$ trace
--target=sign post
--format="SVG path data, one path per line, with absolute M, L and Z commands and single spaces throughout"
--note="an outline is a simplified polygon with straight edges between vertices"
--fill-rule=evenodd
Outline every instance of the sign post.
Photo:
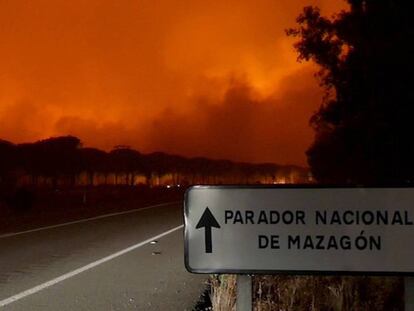
M 404 278 L 405 292 L 405 311 L 410 311 L 414 310 L 414 278 L 412 277 L 406 277 Z
M 194 186 L 187 191 L 185 199 L 185 264 L 188 271 L 195 273 L 268 274 L 286 273 L 293 274 L 340 274 L 395 275 L 406 276 L 406 296 L 407 310 L 414 310 L 414 280 L 407 277 L 414 275 L 414 188 L 314 187 L 270 187 Z M 244 276 L 239 276 L 240 291 L 246 286 L 251 289 L 251 280 Z
M 251 311 L 252 309 L 252 279 L 250 275 L 237 275 L 237 284 L 236 305 L 236 310 L 239 311 Z

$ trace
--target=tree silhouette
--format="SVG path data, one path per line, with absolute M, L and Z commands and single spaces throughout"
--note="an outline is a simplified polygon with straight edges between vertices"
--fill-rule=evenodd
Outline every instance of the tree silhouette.
M 414 62 L 414 47 L 412 40 L 414 32 L 409 1 L 391 0 L 348 0 L 350 10 L 341 12 L 331 19 L 321 16 L 319 9 L 314 7 L 306 7 L 297 19 L 298 27 L 287 31 L 288 35 L 295 36 L 301 39 L 295 44 L 300 60 L 312 60 L 322 68 L 318 74 L 321 84 L 325 89 L 326 95 L 320 109 L 312 116 L 311 123 L 316 133 L 315 141 L 307 151 L 308 161 L 314 176 L 319 182 L 334 183 L 387 183 L 400 184 L 414 181 L 414 143 L 410 136 L 414 129 L 412 118 L 414 111 L 414 93 L 412 89 Z
M 4 140 L 0 140 L 0 185 L 4 185 L 4 188 L 8 188 L 12 186 L 15 182 L 14 177 L 12 172 L 16 169 L 17 165 L 16 150 L 16 146 L 9 142 Z
M 153 184 L 154 182 L 154 178 L 158 179 L 155 184 L 159 184 L 159 180 L 164 174 L 170 173 L 173 175 L 178 173 L 182 168 L 183 163 L 182 162 L 182 158 L 174 155 L 170 155 L 163 152 L 153 152 L 145 156 L 145 172 L 148 184 Z
M 95 148 L 83 148 L 79 138 L 71 136 L 54 137 L 33 143 L 15 144 L 6 141 L 0 140 L 0 193 L 11 193 L 20 185 L 38 187 L 51 187 L 55 189 L 61 186 L 72 187 L 85 185 L 82 179 L 86 176 L 86 185 L 90 186 L 102 184 L 102 179 L 94 178 L 100 174 L 105 177 L 104 185 L 108 185 L 108 176 L 115 175 L 115 185 L 119 184 L 132 186 L 136 185 L 138 176 L 146 177 L 148 186 L 161 186 L 167 182 L 175 185 L 206 184 L 268 182 L 274 181 L 276 176 L 281 174 L 288 176 L 301 174 L 301 168 L 290 166 L 280 166 L 269 163 L 260 164 L 240 163 L 227 160 L 217 160 L 201 157 L 188 158 L 181 156 L 158 152 L 143 154 L 127 146 L 118 146 L 109 153 Z M 306 177 L 299 180 L 306 183 Z
M 64 136 L 62 137 L 55 137 L 47 139 L 31 144 L 30 143 L 18 145 L 19 160 L 22 166 L 32 177 L 33 183 L 37 185 L 37 178 L 40 176 L 46 177 L 51 179 L 53 187 L 56 188 L 60 178 L 68 179 L 71 186 L 75 185 L 75 179 L 80 171 L 80 160 L 78 151 L 81 145 L 80 141 L 78 138 L 71 136 Z
M 106 177 L 108 173 L 108 168 L 107 164 L 108 160 L 108 156 L 106 152 L 95 148 L 83 148 L 79 150 L 80 154 L 81 162 L 81 170 L 87 173 L 88 179 L 88 185 L 93 187 L 94 183 L 95 175 L 98 173 L 103 173 Z
M 125 184 L 130 186 L 134 185 L 136 176 L 144 171 L 143 166 L 143 159 L 141 154 L 137 151 L 132 149 L 127 146 L 121 146 L 111 151 L 109 155 L 111 167 L 116 176 L 116 185 L 118 182 L 118 175 L 122 175 L 125 176 Z

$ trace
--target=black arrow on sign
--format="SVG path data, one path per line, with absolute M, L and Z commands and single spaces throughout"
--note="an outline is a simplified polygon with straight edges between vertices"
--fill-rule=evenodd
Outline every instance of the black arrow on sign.
M 196 229 L 203 228 L 204 226 L 205 230 L 205 252 L 208 253 L 212 253 L 212 232 L 211 228 L 213 227 L 217 228 L 221 228 L 219 224 L 213 215 L 208 207 L 207 206 L 201 217 L 197 225 L 196 224 Z

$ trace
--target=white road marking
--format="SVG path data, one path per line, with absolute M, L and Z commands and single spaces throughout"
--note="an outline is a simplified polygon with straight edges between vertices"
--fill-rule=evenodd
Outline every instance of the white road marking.
M 106 262 L 123 255 L 149 243 L 152 241 L 160 238 L 176 231 L 184 227 L 181 224 L 180 226 L 173 228 L 158 235 L 151 237 L 148 239 L 117 252 L 84 266 L 62 275 L 58 277 L 41 284 L 0 301 L 0 307 L 2 307 L 17 301 L 21 299 L 36 293 L 42 290 L 57 284 L 65 280 L 75 276 L 81 273 L 91 269 Z
M 126 211 L 107 214 L 102 215 L 83 219 L 60 224 L 47 226 L 28 230 L 25 231 L 8 233 L 0 235 L 0 239 L 3 238 L 15 236 L 24 234 L 29 233 L 45 230 L 76 224 L 90 221 L 109 217 L 126 214 L 137 212 L 149 209 L 158 207 L 171 205 L 176 204 L 182 202 L 180 201 L 176 201 L 172 202 L 169 202 L 145 207 Z

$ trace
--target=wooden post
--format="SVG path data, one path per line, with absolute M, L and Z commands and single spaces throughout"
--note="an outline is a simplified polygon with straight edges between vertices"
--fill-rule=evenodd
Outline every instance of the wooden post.
M 252 309 L 252 277 L 249 275 L 237 275 L 237 288 L 236 309 L 238 311 L 251 311 Z

